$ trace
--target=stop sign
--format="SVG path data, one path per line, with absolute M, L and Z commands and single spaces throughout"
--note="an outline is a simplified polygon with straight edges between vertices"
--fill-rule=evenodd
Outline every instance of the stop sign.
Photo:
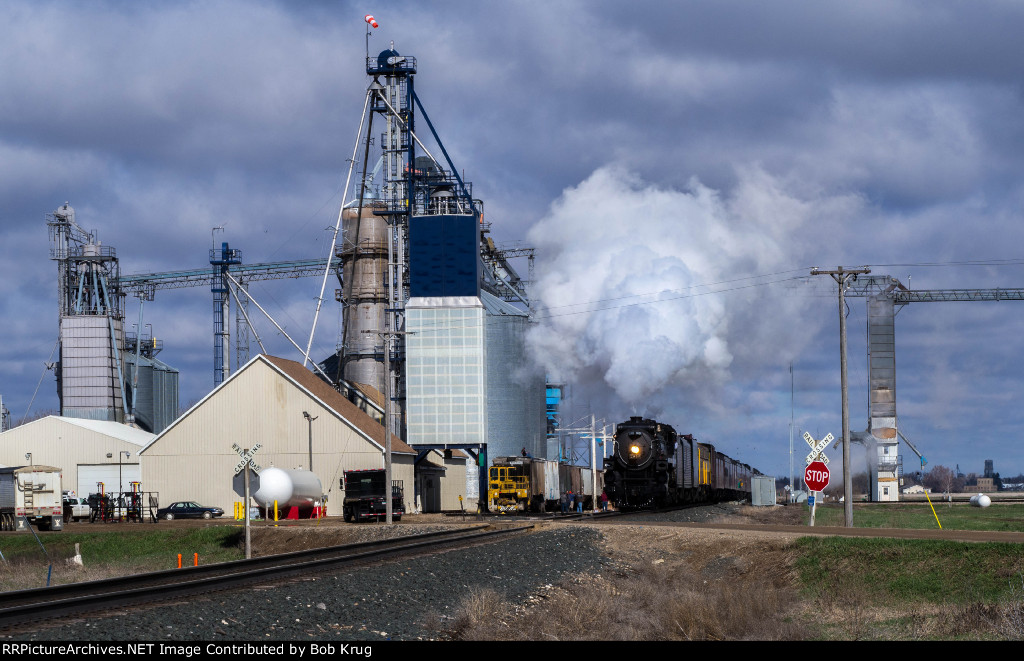
M 828 486 L 830 475 L 828 468 L 822 461 L 815 461 L 808 465 L 805 471 L 804 480 L 808 488 L 812 491 L 821 491 Z

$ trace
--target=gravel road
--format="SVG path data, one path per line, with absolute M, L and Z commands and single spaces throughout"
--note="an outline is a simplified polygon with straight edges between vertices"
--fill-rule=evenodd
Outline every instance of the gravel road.
M 482 546 L 393 562 L 361 570 L 332 573 L 272 586 L 213 594 L 208 597 L 82 620 L 11 637 L 6 640 L 145 641 L 291 641 L 314 640 L 364 641 L 443 639 L 444 623 L 454 615 L 464 597 L 474 589 L 490 588 L 516 604 L 576 572 L 598 573 L 611 562 L 597 549 L 598 532 L 584 527 L 560 526 Z

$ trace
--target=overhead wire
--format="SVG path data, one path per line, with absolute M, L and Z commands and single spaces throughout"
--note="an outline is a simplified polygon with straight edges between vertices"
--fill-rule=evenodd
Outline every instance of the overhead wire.
M 801 268 L 776 273 L 738 278 L 711 283 L 692 285 L 686 288 L 647 293 L 547 307 L 548 311 L 532 315 L 532 320 L 539 320 L 599 312 L 608 310 L 641 306 L 730 292 L 778 284 L 802 279 L 807 276 L 792 276 L 763 282 L 759 282 L 702 292 L 694 292 L 690 290 L 719 285 L 804 271 Z M 481 328 L 482 324 L 475 322 L 463 324 L 442 323 L 429 323 L 417 328 L 416 333 L 437 332 L 459 329 Z M 551 312 L 555 310 L 576 307 L 581 305 L 598 306 L 580 310 L 567 310 L 563 312 Z M 648 296 L 659 296 L 654 300 L 646 300 L 615 303 Z M 665 293 L 679 292 L 671 296 L 665 296 Z
M 790 275 L 798 273 L 807 274 L 811 266 L 692 285 L 685 288 L 672 289 L 571 303 L 555 306 L 545 306 L 544 311 L 533 314 L 530 319 L 541 320 L 654 304 L 716 294 L 721 294 L 759 287 L 776 285 L 788 282 L 795 282 L 809 279 L 808 275 Z M 960 261 L 875 264 L 868 265 L 875 268 L 902 267 L 942 267 L 1024 265 L 1024 258 L 1008 259 L 964 260 Z M 423 328 L 418 332 L 439 332 L 443 330 L 479 327 L 474 323 L 467 325 L 435 324 Z M 789 276 L 781 278 L 707 291 L 692 291 L 704 288 L 775 277 L 776 276 Z M 655 300 L 634 300 L 634 299 L 657 296 Z M 664 294 L 678 292 L 676 295 L 666 296 Z M 571 310 L 582 306 L 586 309 Z M 624 303 L 616 303 L 620 301 L 633 301 Z
M 42 381 L 46 374 L 52 367 L 52 357 L 60 343 L 59 335 L 44 366 L 44 369 L 31 398 L 25 413 L 22 418 L 20 424 L 24 424 L 28 417 Z

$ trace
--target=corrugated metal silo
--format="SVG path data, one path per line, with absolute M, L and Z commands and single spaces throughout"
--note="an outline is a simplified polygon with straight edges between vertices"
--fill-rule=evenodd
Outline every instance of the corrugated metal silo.
M 134 373 L 136 356 L 130 353 L 125 355 L 126 374 L 129 406 L 134 396 L 135 408 L 135 422 L 140 428 L 153 433 L 159 433 L 169 426 L 177 416 L 178 402 L 178 370 L 156 359 L 143 356 L 138 357 L 139 365 L 137 381 Z M 137 390 L 134 394 L 131 390 L 134 382 Z
M 486 332 L 487 428 L 488 456 L 519 456 L 524 447 L 532 457 L 547 458 L 546 382 L 543 370 L 532 368 L 526 358 L 525 337 L 529 322 L 525 312 L 487 292 L 480 292 L 486 312 Z

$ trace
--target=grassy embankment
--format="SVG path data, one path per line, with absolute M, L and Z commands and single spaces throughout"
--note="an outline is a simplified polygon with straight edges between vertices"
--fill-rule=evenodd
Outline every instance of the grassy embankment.
M 488 592 L 472 594 L 451 627 L 453 637 L 465 639 L 517 639 L 527 630 L 529 638 L 571 640 L 609 639 L 642 640 L 733 639 L 782 640 L 893 640 L 1024 639 L 1024 544 L 829 537 L 805 537 L 788 544 L 723 545 L 711 537 L 706 546 L 682 545 L 673 550 L 678 562 L 651 566 L 651 552 L 640 552 L 623 573 L 569 586 L 513 619 L 509 615 L 517 609 Z M 1024 531 L 1024 505 L 1011 505 L 980 509 L 964 505 L 936 508 L 945 529 Z M 927 504 L 857 507 L 854 518 L 859 527 L 938 528 L 930 508 Z M 843 525 L 842 506 L 818 508 L 818 525 Z M 713 567 L 732 564 L 737 570 L 709 580 Z M 606 625 L 595 631 L 594 618 Z
M 202 565 L 238 559 L 245 556 L 240 544 L 242 533 L 240 528 L 230 524 L 205 527 L 172 529 L 146 529 L 133 526 L 131 530 L 86 533 L 64 532 L 41 535 L 40 539 L 46 550 L 45 554 L 32 534 L 6 534 L 0 537 L 0 551 L 4 559 L 0 563 L 0 590 L 5 591 L 45 586 L 50 562 L 54 566 L 50 584 L 102 579 L 115 576 L 177 568 L 177 554 L 182 554 L 182 566 L 192 566 L 196 552 Z M 84 566 L 78 568 L 67 561 L 74 556 L 77 542 Z
M 846 615 L 822 622 L 819 636 L 845 638 L 1021 638 L 1024 634 L 1024 545 L 1009 543 L 971 543 L 948 541 L 806 537 L 793 544 L 798 553 L 795 563 L 803 596 L 825 610 L 836 610 Z M 966 530 L 1024 532 L 1024 505 L 1011 504 L 980 508 L 962 504 L 935 503 L 934 513 L 929 504 L 880 504 L 854 508 L 855 527 L 910 529 L 938 529 L 936 515 L 946 531 Z M 845 517 L 842 506 L 832 505 L 817 510 L 816 525 L 841 526 Z
M 893 503 L 854 507 L 853 522 L 855 527 L 880 528 L 937 529 L 936 515 L 944 530 L 970 530 L 1024 532 L 1024 504 L 1002 504 L 984 508 L 972 507 L 965 503 L 955 503 L 951 507 L 946 503 L 934 503 L 934 513 L 927 503 Z M 844 511 L 842 505 L 830 504 L 816 509 L 815 524 L 821 526 L 842 526 L 844 522 Z
M 875 638 L 890 639 L 1021 638 L 1024 634 L 1024 545 L 1007 543 L 977 543 L 927 540 L 873 539 L 830 537 L 804 537 L 792 544 L 797 554 L 794 566 L 798 573 L 801 595 L 815 610 L 834 615 L 817 621 L 820 628 L 813 637 L 846 639 Z

